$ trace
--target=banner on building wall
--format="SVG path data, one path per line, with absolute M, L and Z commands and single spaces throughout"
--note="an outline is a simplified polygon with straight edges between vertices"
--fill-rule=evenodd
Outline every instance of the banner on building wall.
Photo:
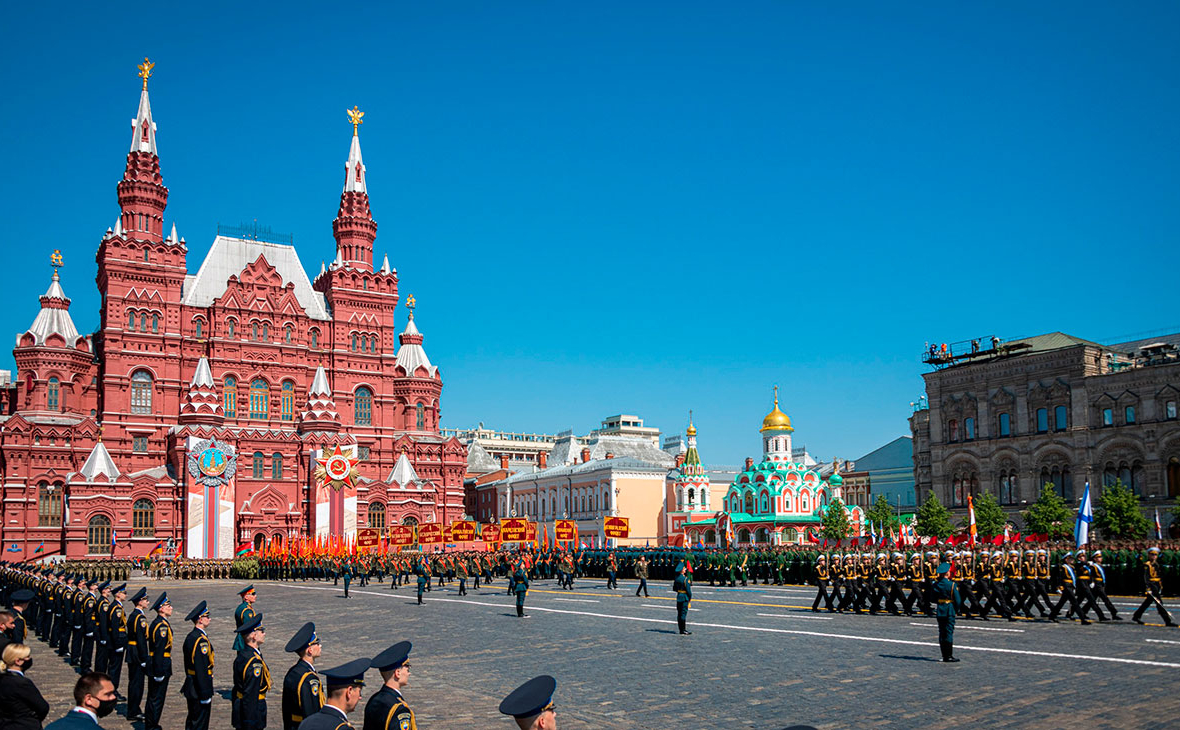
M 490 523 L 482 526 L 480 534 L 481 539 L 486 542 L 491 543 L 499 542 L 501 532 L 500 525 L 495 523 Z
M 572 520 L 557 520 L 555 524 L 555 539 L 558 541 L 576 541 L 578 532 L 576 522 Z
M 423 523 L 418 526 L 418 540 L 419 544 L 435 544 L 444 542 L 444 533 L 443 526 L 439 523 Z
M 370 550 L 376 548 L 379 543 L 380 531 L 375 528 L 363 528 L 358 530 L 356 546 L 360 550 Z
M 475 541 L 476 531 L 475 523 L 470 521 L 454 521 L 450 528 L 453 541 L 462 542 Z
M 401 547 L 409 545 L 413 543 L 414 533 L 412 526 L 404 525 L 399 525 L 390 529 L 388 537 L 390 544 Z
M 629 538 L 629 518 L 619 517 L 605 517 L 603 520 L 603 533 L 606 538 Z
M 521 542 L 527 540 L 528 528 L 528 521 L 522 518 L 505 518 L 500 521 L 500 540 L 504 542 Z

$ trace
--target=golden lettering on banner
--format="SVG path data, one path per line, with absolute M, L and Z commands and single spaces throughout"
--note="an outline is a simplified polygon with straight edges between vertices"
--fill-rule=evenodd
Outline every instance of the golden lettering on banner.
M 603 520 L 603 533 L 606 538 L 629 538 L 629 519 L 622 517 L 605 517 Z
M 358 549 L 372 549 L 377 547 L 379 543 L 380 531 L 375 528 L 360 528 L 357 533 L 357 539 L 356 544 Z
M 500 520 L 500 540 L 504 542 L 522 542 L 527 540 L 528 526 L 528 521 L 522 518 L 506 518 Z
M 492 543 L 499 542 L 501 532 L 500 525 L 495 523 L 490 523 L 482 526 L 480 533 L 481 539 L 486 542 Z
M 443 526 L 438 523 L 423 523 L 418 526 L 418 540 L 419 544 L 436 544 L 444 541 L 444 535 Z
M 414 533 L 413 526 L 401 525 L 390 528 L 388 538 L 390 543 L 396 546 L 406 546 L 413 543 Z
M 474 522 L 468 521 L 454 521 L 450 527 L 453 541 L 458 542 L 467 542 L 476 540 L 476 527 Z
M 525 540 L 531 542 L 535 541 L 537 538 L 538 530 L 538 526 L 536 522 L 530 522 L 527 522 L 526 535 Z
M 559 541 L 573 541 L 577 539 L 577 526 L 575 521 L 571 520 L 557 520 L 555 524 L 555 539 Z

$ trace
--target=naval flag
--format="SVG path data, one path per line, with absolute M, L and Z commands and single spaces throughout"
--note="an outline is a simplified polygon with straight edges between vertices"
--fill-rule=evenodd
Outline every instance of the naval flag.
M 1162 539 L 1162 529 L 1159 515 L 1157 506 L 1155 510 L 1154 519 L 1156 535 L 1156 539 L 1158 540 Z
M 1079 508 L 1075 525 L 1075 548 L 1079 548 L 1089 543 L 1089 529 L 1093 519 L 1092 508 L 1090 494 L 1090 486 L 1087 480 L 1085 484 L 1084 494 Z

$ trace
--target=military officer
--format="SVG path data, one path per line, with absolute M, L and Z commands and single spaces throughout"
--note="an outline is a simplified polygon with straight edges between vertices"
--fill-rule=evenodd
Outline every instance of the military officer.
M 27 625 L 24 616 L 24 612 L 34 597 L 33 591 L 28 589 L 20 589 L 12 593 L 10 599 L 12 603 L 14 622 L 11 634 L 12 644 L 26 644 L 27 632 Z
M 1160 616 L 1168 627 L 1177 626 L 1170 614 L 1164 607 L 1161 600 L 1162 590 L 1162 574 L 1158 561 L 1161 550 L 1157 547 L 1151 547 L 1148 551 L 1143 573 L 1145 599 L 1133 615 L 1133 619 L 1136 623 L 1143 624 L 1142 616 L 1148 607 L 1154 604 Z
M 127 717 L 129 721 L 136 721 L 145 719 L 142 709 L 142 704 L 147 666 L 150 659 L 150 648 L 148 638 L 148 623 L 145 613 L 149 604 L 146 588 L 142 588 L 130 599 L 133 609 L 129 617 L 126 660 L 128 668 Z
M 169 681 L 172 674 L 172 657 L 173 633 L 168 619 L 174 610 L 167 597 L 166 592 L 162 592 L 151 607 L 157 614 L 148 631 L 149 652 L 148 683 L 145 717 L 145 730 L 161 730 L 160 721 Z
M 516 610 L 518 618 L 524 618 L 528 617 L 524 612 L 525 600 L 529 586 L 528 572 L 523 559 L 518 561 L 512 575 L 513 581 L 513 587 L 516 598 Z
M 424 561 L 420 561 L 415 567 L 414 574 L 415 572 L 417 587 L 417 601 L 418 605 L 423 605 L 423 599 L 424 591 L 429 590 L 429 578 Z
M 953 636 L 955 624 L 956 609 L 960 601 L 957 589 L 954 584 L 949 578 L 950 564 L 943 561 L 936 569 L 937 578 L 932 587 L 933 594 L 936 602 L 936 618 L 939 629 L 939 643 L 942 655 L 942 662 L 959 662 L 960 660 L 953 656 Z
M 82 613 L 82 634 L 81 653 L 78 665 L 83 674 L 91 672 L 95 642 L 98 631 L 98 608 L 97 581 L 92 579 L 89 583 L 89 591 L 83 596 L 81 605 Z
M 126 585 L 122 584 L 111 591 L 112 595 L 107 608 L 106 618 L 108 649 L 108 659 L 106 673 L 111 679 L 117 694 L 122 672 L 122 668 L 128 636 L 126 617 L 123 610 L 122 601 L 126 599 Z
M 187 712 L 184 730 L 207 730 L 210 717 L 210 707 L 213 695 L 213 672 L 215 660 L 213 648 L 205 632 L 211 620 L 206 601 L 201 601 L 186 617 L 186 621 L 192 622 L 194 627 L 185 640 L 183 646 L 185 676 L 181 691 L 187 702 Z
M 830 579 L 830 573 L 825 555 L 821 553 L 817 559 L 815 567 L 815 579 L 817 587 L 817 594 L 814 600 L 811 611 L 815 612 L 819 612 L 819 607 L 821 600 L 824 602 L 829 613 L 834 611 L 832 600 L 832 596 L 828 591 L 828 587 Z
M 354 710 L 359 703 L 364 682 L 364 674 L 370 667 L 370 659 L 360 658 L 323 672 L 327 696 L 325 704 L 319 711 L 302 722 L 299 727 L 300 730 L 353 730 L 353 726 L 348 722 L 348 714 Z
M 315 660 L 321 655 L 322 645 L 315 631 L 314 623 L 308 622 L 302 626 L 285 646 L 285 652 L 296 653 L 300 659 L 287 671 L 284 679 L 282 700 L 283 725 L 285 730 L 296 730 L 304 719 L 320 711 L 324 703 L 324 697 L 320 682 L 314 666 Z
M 235 638 L 232 649 L 237 652 L 244 648 L 244 639 L 242 633 L 237 631 L 250 619 L 254 617 L 257 613 L 253 606 L 256 600 L 256 593 L 253 585 L 250 585 L 238 592 L 242 600 L 238 607 L 235 610 Z
M 1058 602 L 1052 609 L 1049 616 L 1050 621 L 1057 623 L 1057 617 L 1062 607 L 1068 602 L 1070 606 L 1070 610 L 1079 617 L 1083 625 L 1088 625 L 1092 622 L 1087 620 L 1075 593 L 1075 587 L 1077 579 L 1075 570 L 1073 566 L 1074 556 L 1072 552 L 1068 551 L 1062 556 L 1061 596 Z
M 1091 567 L 1092 591 L 1096 600 L 1105 604 L 1111 614 L 1111 619 L 1115 621 L 1123 620 L 1108 596 L 1106 588 L 1107 577 L 1102 550 L 1095 550 L 1092 556 Z
M 263 730 L 266 726 L 266 695 L 272 685 L 269 669 L 260 652 L 260 646 L 265 642 L 265 629 L 262 625 L 262 614 L 256 612 L 235 631 L 243 637 L 244 646 L 238 653 L 234 663 L 233 680 L 233 691 L 231 703 L 231 721 L 235 730 Z
M 689 635 L 693 633 L 687 630 L 686 623 L 692 597 L 691 578 L 687 573 L 685 563 L 679 563 L 676 569 L 677 574 L 672 587 L 676 593 L 677 607 L 677 619 L 678 627 L 680 635 Z
M 556 680 L 550 675 L 541 675 L 526 682 L 511 692 L 499 705 L 499 712 L 513 717 L 520 730 L 556 730 L 555 707 L 552 700 L 556 687 Z
M 110 581 L 106 581 L 98 587 L 99 597 L 96 620 L 97 632 L 96 636 L 97 642 L 95 649 L 94 670 L 98 672 L 107 673 L 107 667 L 109 659 L 109 633 L 108 616 L 112 595 Z
M 642 590 L 644 597 L 649 597 L 647 585 L 647 581 L 649 573 L 649 563 L 645 556 L 641 554 L 635 562 L 634 566 L 635 574 L 639 581 L 639 585 L 635 594 L 638 598 Z
M 377 669 L 381 674 L 384 684 L 367 702 L 364 713 L 363 730 L 417 730 L 415 717 L 400 691 L 409 684 L 410 670 L 409 654 L 412 647 L 411 642 L 403 641 L 395 644 L 371 659 L 371 667 Z

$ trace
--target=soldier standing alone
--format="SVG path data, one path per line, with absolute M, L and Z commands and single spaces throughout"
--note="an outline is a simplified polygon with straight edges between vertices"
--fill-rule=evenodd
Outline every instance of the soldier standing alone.
M 939 629 L 939 642 L 943 662 L 960 662 L 953 655 L 953 637 L 955 624 L 956 610 L 960 601 L 957 589 L 954 584 L 949 578 L 950 564 L 943 562 L 936 569 L 937 578 L 932 586 L 932 590 L 936 603 L 936 618 Z

